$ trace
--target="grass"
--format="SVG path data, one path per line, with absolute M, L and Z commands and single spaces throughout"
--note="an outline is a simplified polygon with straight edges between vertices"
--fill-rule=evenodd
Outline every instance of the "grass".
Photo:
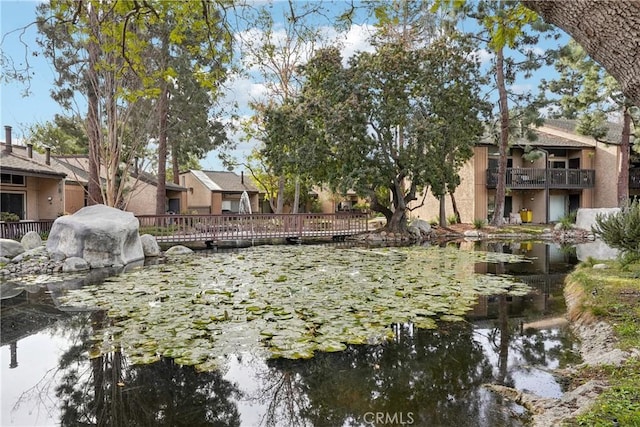
M 580 265 L 568 278 L 568 282 L 580 284 L 586 296 L 582 304 L 581 310 L 591 315 L 596 319 L 608 322 L 614 329 L 619 347 L 624 350 L 640 349 L 640 262 L 623 265 L 616 261 L 606 261 L 607 269 L 594 269 L 593 264 L 601 262 L 590 259 Z M 640 358 L 631 358 L 620 366 L 587 367 L 582 369 L 573 379 L 576 386 L 594 378 L 606 380 L 611 386 L 599 396 L 594 406 L 585 413 L 569 421 L 564 425 L 573 426 L 640 426 Z
M 543 224 L 523 224 L 521 225 L 505 225 L 496 229 L 494 234 L 520 234 L 539 235 L 543 234 L 544 230 L 549 228 L 549 225 Z

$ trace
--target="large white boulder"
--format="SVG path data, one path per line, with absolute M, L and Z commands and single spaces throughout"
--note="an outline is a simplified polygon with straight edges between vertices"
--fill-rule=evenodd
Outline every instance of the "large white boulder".
M 5 257 L 10 259 L 24 252 L 25 250 L 21 243 L 10 239 L 0 239 L 0 256 Z
M 103 205 L 93 205 L 81 209 L 72 215 L 60 217 L 55 221 L 49 234 L 46 247 L 49 253 L 58 257 L 62 254 L 65 258 L 76 257 L 82 258 L 93 268 L 125 265 L 145 258 L 139 235 L 139 221 L 132 213 L 123 211 Z
M 576 227 L 582 229 L 586 230 L 591 231 L 592 226 L 596 226 L 596 217 L 599 215 L 605 216 L 609 216 L 620 212 L 620 208 L 582 208 L 578 209 L 576 217 Z

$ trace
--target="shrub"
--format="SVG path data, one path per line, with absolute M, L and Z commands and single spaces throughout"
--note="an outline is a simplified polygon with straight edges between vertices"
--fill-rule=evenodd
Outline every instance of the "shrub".
M 608 245 L 619 250 L 624 257 L 630 257 L 640 256 L 640 203 L 636 198 L 631 205 L 623 209 L 618 213 L 606 216 L 601 214 L 596 215 L 596 225 L 592 227 L 592 232 L 603 240 Z
M 10 212 L 0 212 L 0 221 L 19 221 L 20 219 L 18 215 L 14 213 Z
M 456 215 L 453 214 L 447 217 L 447 223 L 450 225 L 458 223 L 458 221 Z
M 564 230 L 571 230 L 576 221 L 576 214 L 577 213 L 573 212 L 567 215 L 566 215 L 559 219 L 559 223 L 561 224 L 561 228 Z
M 473 223 L 473 227 L 476 229 L 482 229 L 485 225 L 485 220 L 483 219 L 474 219 Z

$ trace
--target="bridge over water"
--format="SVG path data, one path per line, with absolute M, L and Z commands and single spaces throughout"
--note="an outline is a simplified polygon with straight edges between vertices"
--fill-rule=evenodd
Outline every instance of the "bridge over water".
M 283 239 L 341 238 L 367 232 L 368 228 L 367 214 L 354 213 L 313 214 L 233 214 L 211 215 L 141 215 L 137 216 L 140 222 L 140 234 L 153 234 L 159 243 L 204 242 L 208 245 L 216 245 L 225 241 Z

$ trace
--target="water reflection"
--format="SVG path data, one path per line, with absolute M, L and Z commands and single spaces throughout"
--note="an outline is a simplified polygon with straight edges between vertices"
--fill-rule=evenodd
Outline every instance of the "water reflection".
M 108 320 L 99 313 L 68 313 L 57 310 L 51 298 L 63 285 L 36 287 L 6 299 L 3 286 L 1 371 L 2 377 L 2 425 L 50 425 L 177 426 L 181 425 L 242 426 L 334 426 L 397 425 L 522 426 L 521 409 L 481 386 L 485 383 L 498 383 L 556 398 L 563 391 L 548 371 L 575 361 L 574 342 L 563 322 L 562 279 L 576 258 L 571 250 L 539 244 L 492 244 L 476 248 L 523 254 L 532 259 L 529 263 L 488 265 L 480 262 L 473 267 L 476 273 L 511 274 L 530 284 L 535 290 L 525 297 L 483 296 L 465 322 L 440 324 L 438 330 L 417 330 L 408 325 L 395 325 L 396 340 L 377 346 L 351 346 L 344 352 L 318 354 L 308 361 L 268 360 L 250 354 L 228 355 L 227 365 L 218 372 L 200 373 L 165 358 L 151 365 L 134 366 L 128 363 L 126 347 L 89 360 L 92 333 Z M 67 286 L 84 286 L 74 281 Z

